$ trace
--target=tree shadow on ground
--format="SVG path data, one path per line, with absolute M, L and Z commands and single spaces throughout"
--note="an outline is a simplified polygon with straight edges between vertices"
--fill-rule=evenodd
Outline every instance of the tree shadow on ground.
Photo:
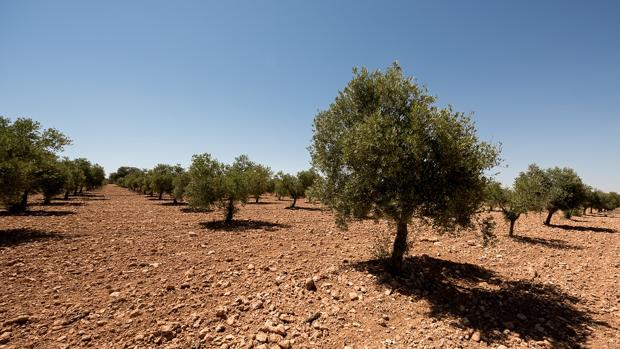
M 4 211 L 0 212 L 0 216 L 13 216 L 36 217 L 41 216 L 45 217 L 58 216 L 63 216 L 75 214 L 75 211 L 39 211 L 37 210 L 33 211 L 29 210 L 24 212 L 14 213 L 8 211 Z
M 560 225 L 556 224 L 554 224 L 548 225 L 553 228 L 557 228 L 565 230 L 584 231 L 589 231 L 603 233 L 616 233 L 616 230 L 611 228 L 598 227 L 582 226 L 576 226 L 561 224 Z
M 83 206 L 86 204 L 83 202 L 67 202 L 63 200 L 62 201 L 58 200 L 60 201 L 54 201 L 47 204 L 41 203 L 34 204 L 31 206 L 51 207 L 73 206 Z
M 53 240 L 59 240 L 65 237 L 59 233 L 55 232 L 47 232 L 34 229 L 19 228 L 21 229 L 4 229 L 0 230 L 0 247 L 10 247 L 36 241 Z
M 181 207 L 184 206 L 188 206 L 188 203 L 184 202 L 176 202 L 178 203 L 170 202 L 162 202 L 164 203 L 160 203 L 160 205 L 165 206 L 177 206 Z
M 523 280 L 503 280 L 492 271 L 476 265 L 439 259 L 424 255 L 405 259 L 403 271 L 394 277 L 385 271 L 386 260 L 374 260 L 352 264 L 353 268 L 376 275 L 379 283 L 388 285 L 403 296 L 424 299 L 430 303 L 430 316 L 436 318 L 456 319 L 454 326 L 466 329 L 470 328 L 481 332 L 482 340 L 492 343 L 507 342 L 510 336 L 508 329 L 525 340 L 541 341 L 546 339 L 559 347 L 580 347 L 584 345 L 593 325 L 609 326 L 607 324 L 594 321 L 591 315 L 577 308 L 581 300 L 564 292 L 556 286 Z
M 322 211 L 323 209 L 324 208 L 316 207 L 303 207 L 298 206 L 294 207 L 286 207 L 286 209 L 293 210 L 318 211 Z
M 278 203 L 279 202 L 269 201 L 261 201 L 257 202 L 253 201 L 249 201 L 248 203 L 247 201 L 247 205 L 273 205 Z
M 213 209 L 209 208 L 199 208 L 187 206 L 188 207 L 181 208 L 181 210 L 180 211 L 184 213 L 209 213 L 214 211 Z
M 580 250 L 584 248 L 582 247 L 569 244 L 567 241 L 559 239 L 549 239 L 534 237 L 529 237 L 516 235 L 512 237 L 512 240 L 521 243 L 539 245 L 552 248 L 558 249 L 575 250 Z
M 224 221 L 215 221 L 200 223 L 201 227 L 212 230 L 225 231 L 240 232 L 248 230 L 257 230 L 276 231 L 280 229 L 290 227 L 290 225 L 257 220 L 234 220 L 228 224 Z

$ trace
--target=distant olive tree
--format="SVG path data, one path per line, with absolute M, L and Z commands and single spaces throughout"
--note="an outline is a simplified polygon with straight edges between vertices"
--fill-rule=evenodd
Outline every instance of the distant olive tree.
M 248 189 L 247 180 L 248 172 L 252 165 L 252 163 L 245 154 L 236 158 L 232 165 L 225 165 L 212 158 L 210 154 L 194 155 L 189 171 L 190 182 L 187 188 L 187 192 L 190 206 L 197 208 L 209 208 L 215 205 L 225 210 L 225 223 L 232 223 L 234 214 L 237 210 L 237 203 L 245 204 L 250 194 Z
M 492 179 L 485 188 L 485 203 L 488 207 L 489 213 L 499 206 L 503 199 L 505 199 L 504 195 L 505 193 L 504 189 L 500 183 Z
M 159 201 L 163 199 L 163 194 L 168 194 L 172 195 L 174 188 L 174 180 L 176 176 L 183 172 L 183 168 L 179 165 L 174 166 L 165 164 L 159 164 L 154 167 L 150 173 L 150 179 L 151 183 L 150 186 L 155 193 L 157 193 Z
M 553 214 L 559 210 L 568 211 L 579 208 L 586 199 L 586 188 L 581 179 L 573 169 L 555 167 L 547 170 L 546 172 L 550 185 L 548 188 L 546 203 L 546 209 L 548 213 L 544 223 L 546 225 L 550 225 Z
M 140 172 L 141 170 L 135 167 L 126 166 L 122 166 L 117 169 L 117 171 L 110 174 L 109 179 L 110 183 L 120 184 L 119 183 L 119 182 L 130 174 L 134 172 Z
M 485 171 L 496 165 L 498 152 L 495 146 L 478 140 L 475 128 L 469 117 L 448 108 L 441 108 L 435 105 L 435 98 L 411 78 L 404 76 L 401 68 L 395 63 L 384 72 L 369 72 L 366 68 L 354 69 L 354 77 L 327 110 L 319 112 L 314 121 L 314 133 L 311 153 L 314 166 L 326 178 L 322 201 L 337 212 L 339 223 L 344 223 L 347 217 L 362 218 L 372 213 L 377 217 L 384 217 L 396 223 L 396 235 L 390 261 L 392 270 L 400 270 L 407 246 L 408 224 L 414 216 L 429 219 L 437 226 L 447 229 L 471 224 L 471 217 L 479 208 L 485 197 L 484 192 L 487 182 Z
M 276 196 L 279 201 L 283 199 L 281 198 L 289 194 L 284 184 L 283 177 L 286 175 L 281 171 L 280 171 L 274 176 L 273 181 L 273 189 Z
M 499 207 L 504 217 L 509 223 L 509 236 L 514 236 L 514 232 L 515 224 L 522 214 L 526 213 L 531 210 L 536 211 L 541 210 L 544 204 L 544 194 L 540 192 L 540 184 L 544 182 L 544 173 L 534 166 L 530 166 L 528 170 L 520 173 L 514 182 L 512 188 L 505 188 L 495 181 L 487 190 L 488 199 L 495 207 Z
M 176 174 L 173 181 L 173 194 L 172 192 L 173 199 L 173 203 L 176 204 L 180 201 L 184 201 L 184 198 L 186 194 L 187 187 L 190 181 L 189 175 L 186 171 L 182 171 Z
M 270 168 L 259 164 L 252 163 L 249 167 L 247 174 L 247 183 L 249 192 L 255 200 L 256 203 L 258 203 L 261 195 L 267 192 L 272 172 Z
M 305 196 L 309 202 L 313 203 L 320 200 L 324 195 L 325 179 L 317 175 L 314 179 L 313 184 L 307 188 L 305 192 Z
M 37 178 L 37 186 L 44 198 L 44 204 L 50 204 L 53 197 L 62 193 L 66 183 L 69 180 L 67 171 L 66 173 L 60 162 L 54 160 L 41 165 L 38 169 L 35 174 Z
M 310 170 L 305 170 L 297 173 L 297 175 L 283 174 L 280 179 L 284 190 L 286 194 L 290 196 L 293 200 L 289 208 L 296 208 L 296 203 L 298 198 L 304 197 L 307 189 L 312 186 L 317 175 L 316 171 Z

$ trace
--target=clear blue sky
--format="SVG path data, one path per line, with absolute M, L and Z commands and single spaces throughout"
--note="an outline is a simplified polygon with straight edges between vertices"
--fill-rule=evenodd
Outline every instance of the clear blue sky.
M 604 190 L 620 190 L 620 2 L 616 1 L 343 1 L 0 1 L 0 114 L 12 118 L 29 117 L 61 130 L 75 141 L 65 152 L 70 157 L 84 156 L 103 165 L 109 173 L 122 164 L 148 168 L 158 163 L 189 164 L 192 154 L 208 152 L 225 162 L 242 153 L 277 170 L 296 171 L 308 167 L 313 118 L 317 110 L 325 109 L 350 78 L 353 65 L 381 70 L 397 59 L 407 74 L 414 76 L 445 104 L 452 104 L 458 111 L 473 112 L 482 139 L 503 143 L 503 165 L 498 178 L 507 184 L 531 162 L 546 166 L 571 166 L 589 183 Z

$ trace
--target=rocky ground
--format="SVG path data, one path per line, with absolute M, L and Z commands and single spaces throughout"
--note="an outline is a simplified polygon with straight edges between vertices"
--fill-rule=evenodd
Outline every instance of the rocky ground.
M 363 221 L 351 224 L 348 231 L 337 230 L 332 214 L 302 200 L 299 210 L 284 209 L 290 203 L 265 196 L 259 204 L 250 203 L 240 209 L 234 226 L 221 225 L 222 212 L 189 212 L 186 206 L 176 206 L 109 185 L 102 190 L 48 206 L 33 205 L 27 215 L 12 216 L 0 211 L 0 348 L 416 348 L 525 348 L 570 347 L 620 348 L 620 214 L 594 214 L 568 220 L 555 216 L 553 227 L 543 227 L 542 216 L 533 213 L 517 222 L 517 238 L 505 237 L 506 225 L 496 212 L 497 243 L 485 247 L 477 230 L 464 231 L 457 235 L 441 235 L 416 223 L 410 226 L 412 243 L 405 272 L 394 278 L 383 271 L 376 246 L 394 230 L 384 222 Z

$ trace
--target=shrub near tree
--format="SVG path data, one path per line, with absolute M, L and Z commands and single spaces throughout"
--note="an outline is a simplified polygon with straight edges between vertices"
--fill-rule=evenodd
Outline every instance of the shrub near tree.
M 70 140 L 57 130 L 50 128 L 43 130 L 38 122 L 25 118 L 19 118 L 12 122 L 7 118 L 0 116 L 0 202 L 11 212 L 22 212 L 26 210 L 28 201 L 28 195 L 38 191 L 38 180 L 37 173 L 39 173 L 43 165 L 57 160 L 56 153 L 62 150 L 64 146 L 70 144 Z
M 389 264 L 395 272 L 401 268 L 407 244 L 408 224 L 414 216 L 429 219 L 437 226 L 447 229 L 471 224 L 471 218 L 485 198 L 484 191 L 488 180 L 483 173 L 497 164 L 498 150 L 493 145 L 479 141 L 470 118 L 449 108 L 440 108 L 435 105 L 435 98 L 411 78 L 405 77 L 398 64 L 394 64 L 384 72 L 370 72 L 366 69 L 354 69 L 354 77 L 327 110 L 319 112 L 314 121 L 314 133 L 311 153 L 314 166 L 326 178 L 322 201 L 337 212 L 340 224 L 348 218 L 361 218 L 371 214 L 391 220 L 396 226 L 396 235 Z

